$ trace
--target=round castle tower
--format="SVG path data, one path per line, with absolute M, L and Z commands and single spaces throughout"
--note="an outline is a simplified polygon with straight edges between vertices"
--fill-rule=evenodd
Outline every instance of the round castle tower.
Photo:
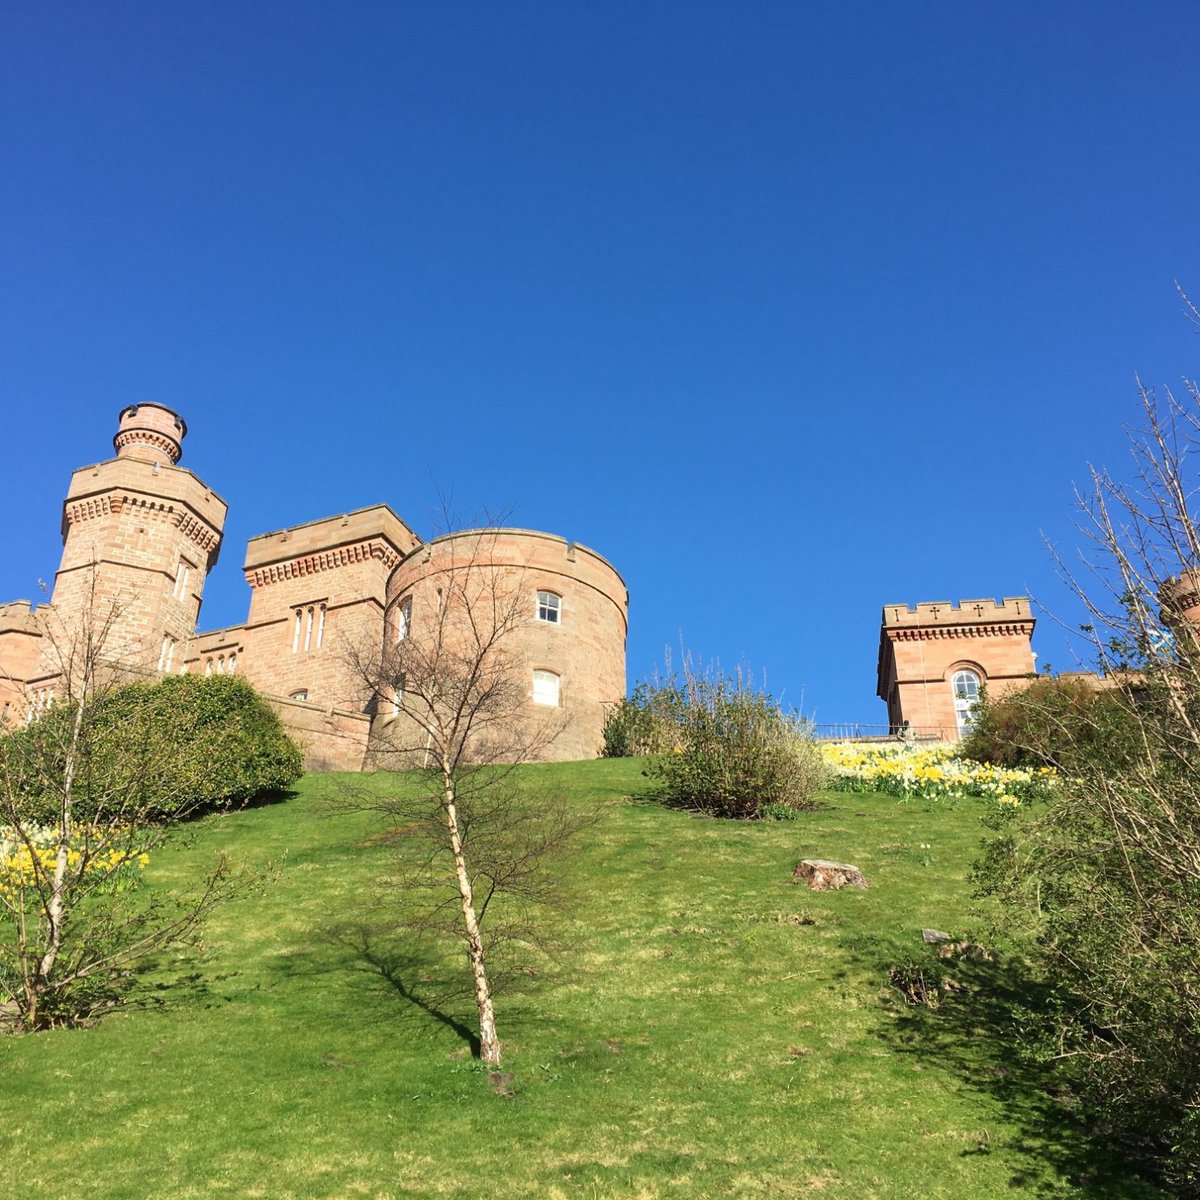
M 384 637 L 391 644 L 434 627 L 441 605 L 462 594 L 482 593 L 489 605 L 495 595 L 512 596 L 525 614 L 505 638 L 505 650 L 512 655 L 527 691 L 531 719 L 558 710 L 564 727 L 542 756 L 556 760 L 591 758 L 599 752 L 607 706 L 620 701 L 626 693 L 625 658 L 629 591 L 615 568 L 596 552 L 556 535 L 517 529 L 475 529 L 444 535 L 414 550 L 392 573 L 387 588 Z M 464 578 L 476 581 L 464 589 Z
M 131 458 L 167 466 L 177 466 L 182 454 L 182 441 L 187 432 L 186 422 L 172 410 L 154 402 L 147 402 L 126 407 L 120 414 L 118 431 L 112 440 L 118 458 Z

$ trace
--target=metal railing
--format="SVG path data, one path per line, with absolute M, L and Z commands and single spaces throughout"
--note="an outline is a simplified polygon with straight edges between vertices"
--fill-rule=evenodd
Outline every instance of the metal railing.
M 818 740 L 833 741 L 898 741 L 905 740 L 928 741 L 942 741 L 951 739 L 957 733 L 938 726 L 920 726 L 910 725 L 903 727 L 894 725 L 857 722 L 814 722 L 811 727 L 813 737 Z

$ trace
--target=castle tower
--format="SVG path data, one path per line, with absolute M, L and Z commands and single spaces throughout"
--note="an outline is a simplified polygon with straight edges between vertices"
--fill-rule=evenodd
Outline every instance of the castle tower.
M 930 602 L 914 605 L 890 605 L 883 608 L 877 670 L 877 693 L 888 705 L 889 724 L 893 730 L 909 727 L 920 734 L 956 741 L 970 729 L 970 710 L 985 685 L 993 698 L 1023 684 L 1035 670 L 1031 642 L 1035 622 L 1026 597 L 962 601 L 956 606 L 948 602 Z
M 154 402 L 124 408 L 113 442 L 117 457 L 77 470 L 71 478 L 62 516 L 63 553 L 51 600 L 55 620 L 64 631 L 78 630 L 87 613 L 109 625 L 104 644 L 105 656 L 135 670 L 177 672 L 182 668 L 184 645 L 195 632 L 205 578 L 217 560 L 228 505 L 189 470 L 178 467 L 187 426 L 175 412 Z
M 251 538 L 247 548 L 243 572 L 252 592 L 245 625 L 202 633 L 192 644 L 187 665 L 190 671 L 207 674 L 235 671 L 257 687 L 276 696 L 362 712 L 366 687 L 350 662 L 355 652 L 369 659 L 381 646 L 387 577 L 420 541 L 387 505 L 378 505 Z
M 388 581 L 386 637 L 392 644 L 409 637 L 418 643 L 438 625 L 438 613 L 456 597 L 479 595 L 486 615 L 494 601 L 504 607 L 512 597 L 527 614 L 505 639 L 504 652 L 511 654 L 525 696 L 528 721 L 548 720 L 561 730 L 544 751 L 544 756 L 556 760 L 594 758 L 600 751 L 607 708 L 626 696 L 625 658 L 629 596 L 624 580 L 606 559 L 583 545 L 552 534 L 520 529 L 475 529 L 441 536 L 408 556 Z M 377 728 L 393 715 L 385 712 L 377 722 Z

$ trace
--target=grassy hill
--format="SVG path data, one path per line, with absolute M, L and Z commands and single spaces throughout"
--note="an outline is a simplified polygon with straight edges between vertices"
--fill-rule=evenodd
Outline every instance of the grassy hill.
M 204 955 L 161 963 L 146 979 L 139 1000 L 92 1028 L 0 1041 L 0 1196 L 124 1200 L 133 1197 L 840 1197 L 1159 1196 L 1101 1160 L 1011 1055 L 1011 999 L 1022 983 L 1006 964 L 945 962 L 920 939 L 923 926 L 982 941 L 987 913 L 970 899 L 966 874 L 981 837 L 978 805 L 901 804 L 889 796 L 827 794 L 825 808 L 794 822 L 744 824 L 697 819 L 632 799 L 645 784 L 636 759 L 526 768 L 530 781 L 607 809 L 566 867 L 586 897 L 560 962 L 497 1001 L 511 1095 L 496 1093 L 466 1048 L 474 1013 L 466 980 L 380 934 L 388 911 L 371 905 L 399 850 L 374 815 L 333 803 L 354 777 L 310 776 L 289 801 L 205 820 L 195 845 L 159 855 L 146 873 L 152 887 L 183 880 L 219 847 L 248 862 L 274 861 L 277 878 L 263 893 L 223 908 L 206 931 Z M 797 859 L 816 856 L 855 862 L 873 883 L 871 890 L 814 895 L 790 880 Z M 958 987 L 935 1009 L 907 1004 L 890 979 L 915 991 L 947 973 Z M 377 776 L 368 787 L 404 786 Z

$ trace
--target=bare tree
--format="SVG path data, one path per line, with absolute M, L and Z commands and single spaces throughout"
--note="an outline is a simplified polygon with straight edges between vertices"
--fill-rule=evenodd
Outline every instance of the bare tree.
M 114 712 L 110 701 L 120 696 L 121 668 L 110 661 L 104 649 L 120 610 L 97 603 L 93 585 L 92 603 L 77 628 L 64 628 L 52 612 L 45 630 L 56 674 L 32 701 L 31 720 L 23 727 L 0 732 L 0 1012 L 6 1007 L 19 1028 L 29 1031 L 78 1020 L 115 1000 L 134 963 L 189 936 L 216 904 L 244 889 L 249 879 L 220 858 L 193 894 L 149 897 L 137 889 L 139 871 L 173 832 L 163 810 L 184 816 L 192 803 L 186 794 L 173 794 L 169 766 L 180 755 L 171 730 L 133 707 Z
M 502 1061 L 494 1008 L 494 960 L 510 946 L 541 941 L 532 913 L 561 896 L 560 881 L 552 867 L 553 859 L 590 816 L 561 803 L 528 794 L 513 774 L 516 764 L 537 759 L 562 728 L 560 709 L 531 704 L 530 673 L 521 648 L 522 632 L 533 619 L 533 596 L 522 568 L 503 565 L 495 549 L 502 531 L 492 528 L 440 539 L 431 545 L 424 570 L 406 596 L 403 623 L 388 630 L 382 650 L 353 655 L 357 671 L 369 687 L 379 716 L 376 754 L 379 765 L 420 771 L 421 784 L 413 795 L 400 785 L 393 796 L 373 804 L 413 837 L 423 838 L 428 853 L 411 860 L 402 880 L 405 892 L 424 890 L 431 896 L 421 921 L 434 920 L 453 904 L 458 937 L 465 948 L 478 1015 L 480 1058 L 493 1067 Z M 484 924 L 501 896 L 508 909 L 508 920 Z M 453 879 L 449 894 L 438 895 L 446 881 L 446 865 Z
M 978 873 L 984 888 L 1005 898 L 1004 920 L 1020 931 L 1055 992 L 1036 1045 L 1099 1120 L 1106 1122 L 1133 1152 L 1160 1157 L 1180 1179 L 1200 1176 L 1200 1037 L 1200 639 L 1200 518 L 1195 507 L 1200 478 L 1200 388 L 1186 382 L 1181 395 L 1140 388 L 1144 423 L 1129 434 L 1135 469 L 1125 478 L 1094 468 L 1088 490 L 1079 495 L 1085 544 L 1081 570 L 1059 560 L 1064 574 L 1090 616 L 1084 628 L 1097 664 L 1106 671 L 1102 704 L 1062 695 L 1051 679 L 1001 702 L 1039 757 L 1064 763 L 1064 777 L 1045 810 L 1007 816 Z

